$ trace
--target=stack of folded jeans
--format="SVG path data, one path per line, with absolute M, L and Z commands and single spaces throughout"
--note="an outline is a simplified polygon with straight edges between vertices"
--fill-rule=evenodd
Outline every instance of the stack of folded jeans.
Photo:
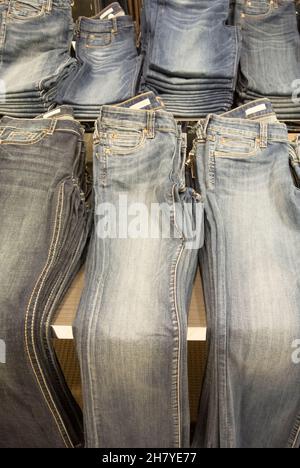
M 104 104 L 113 104 L 130 98 L 136 94 L 140 70 L 140 59 L 138 55 L 136 44 L 135 24 L 130 16 L 119 16 L 108 19 L 101 19 L 103 13 L 99 13 L 98 17 L 92 18 L 81 17 L 78 21 L 76 48 L 76 55 L 80 67 L 72 73 L 61 88 L 56 100 L 58 104 L 65 104 L 72 105 L 76 117 L 82 119 L 93 120 L 99 116 L 100 107 Z
M 5 363 L 2 355 L 0 367 L 0 446 L 19 448 L 55 448 L 79 446 L 82 442 L 82 416 L 67 387 L 54 352 L 50 324 L 61 300 L 82 263 L 82 253 L 88 236 L 90 216 L 86 198 L 88 192 L 85 180 L 85 154 L 82 128 L 73 118 L 70 109 L 62 108 L 49 115 L 34 119 L 18 119 L 7 117 L 0 118 L 0 204 L 1 208 L 0 241 L 0 280 L 1 284 L 0 299 L 0 340 L 6 351 Z
M 218 113 L 228 111 L 232 106 L 239 58 L 240 44 L 240 35 L 237 27 L 226 24 L 230 13 L 230 7 L 229 0 L 145 0 L 142 17 L 142 53 L 145 57 L 144 62 L 141 89 L 151 90 L 163 98 L 167 109 L 178 117 L 194 118 L 203 116 L 209 113 Z
M 300 118 L 300 38 L 297 23 L 295 5 L 294 0 L 263 0 L 255 1 L 237 0 L 236 5 L 237 11 L 235 23 L 241 25 L 243 41 L 240 65 L 240 72 L 237 85 L 238 103 L 243 104 L 255 99 L 266 97 L 271 100 L 274 110 L 280 120 L 295 120 Z
M 0 6 L 0 114 L 18 117 L 34 117 L 48 110 L 53 103 L 58 90 L 70 72 L 77 67 L 76 60 L 70 57 L 70 50 L 74 27 L 71 6 L 71 0 L 26 0 L 26 2 L 7 0 L 2 0 Z

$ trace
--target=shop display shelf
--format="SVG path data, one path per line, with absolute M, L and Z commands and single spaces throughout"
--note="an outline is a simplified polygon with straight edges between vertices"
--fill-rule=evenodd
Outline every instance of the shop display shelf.
M 72 327 L 84 285 L 84 269 L 82 269 L 76 277 L 65 298 L 59 309 L 55 318 L 52 324 L 53 337 L 60 340 L 73 340 L 73 331 Z M 201 279 L 200 280 L 200 275 L 197 275 L 195 282 L 190 310 L 188 328 L 188 341 L 206 341 L 207 328 L 206 323 L 206 318 Z

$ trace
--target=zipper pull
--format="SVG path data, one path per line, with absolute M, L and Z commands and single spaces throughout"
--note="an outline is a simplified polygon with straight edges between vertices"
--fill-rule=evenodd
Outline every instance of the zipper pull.
M 186 162 L 186 166 L 190 169 L 191 173 L 192 179 L 196 179 L 196 144 L 194 141 L 193 146 L 193 147 L 189 154 L 188 158 Z

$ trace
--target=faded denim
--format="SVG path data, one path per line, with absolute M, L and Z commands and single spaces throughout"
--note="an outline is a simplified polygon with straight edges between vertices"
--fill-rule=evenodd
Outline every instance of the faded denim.
M 94 18 L 80 18 L 77 27 L 76 56 L 79 63 L 79 69 L 71 74 L 60 91 L 57 100 L 59 104 L 65 103 L 73 106 L 76 117 L 80 118 L 86 114 L 92 119 L 97 119 L 102 104 L 113 104 L 133 97 L 136 93 L 140 70 L 140 59 L 137 52 L 135 26 L 131 17 L 125 16 L 109 20 L 102 20 Z
M 267 97 L 272 101 L 274 110 L 280 120 L 289 115 L 300 117 L 300 88 L 299 84 L 300 72 L 300 36 L 297 27 L 295 4 L 294 0 L 253 0 L 249 3 L 245 0 L 237 0 L 237 9 L 236 22 L 241 26 L 243 39 L 240 66 L 240 72 L 237 89 L 239 103 L 244 104 L 250 100 Z M 282 111 L 276 100 L 279 96 L 285 102 L 286 112 Z
M 200 253 L 200 262 L 203 278 L 208 317 L 209 355 L 200 408 L 199 421 L 193 447 L 252 448 L 298 448 L 300 444 L 300 394 L 298 390 L 300 378 L 300 363 L 295 358 L 295 345 L 300 336 L 300 286 L 299 282 L 300 248 L 300 148 L 289 144 L 286 126 L 278 122 L 269 101 L 260 100 L 220 117 L 211 116 L 197 128 L 197 164 L 199 184 L 205 200 L 205 244 Z
M 199 230 L 202 225 L 203 206 L 201 196 L 185 184 L 184 170 L 186 146 L 184 138 L 172 115 L 162 110 L 136 110 L 115 106 L 104 106 L 97 122 L 95 134 L 94 165 L 95 214 L 94 231 L 90 244 L 85 287 L 74 326 L 74 332 L 82 373 L 86 446 L 90 448 L 189 447 L 190 430 L 187 367 L 187 316 L 197 264 L 197 249 L 202 241 L 193 249 L 187 249 L 188 230 L 182 229 L 180 220 L 185 201 L 199 214 Z M 104 203 L 110 203 L 117 207 L 121 196 L 127 196 L 129 206 L 143 206 L 150 209 L 152 203 L 166 204 L 171 214 L 170 220 L 163 211 L 163 219 L 170 228 L 171 236 L 167 238 L 129 238 L 123 235 L 116 238 L 104 238 L 99 210 Z
M 155 92 L 162 97 L 168 110 L 174 113 L 179 117 L 191 117 L 198 113 L 199 117 L 211 112 L 219 113 L 231 109 L 233 102 L 233 94 L 236 82 L 240 48 L 240 37 L 238 27 L 227 24 L 230 13 L 229 0 L 145 0 L 142 18 L 142 52 L 144 56 L 143 75 L 140 89 L 148 89 Z M 184 96 L 185 103 L 182 107 L 178 96 Z M 212 106 L 208 107 L 205 100 L 209 100 Z M 194 96 L 195 106 L 190 104 Z M 224 103 L 221 107 L 220 100 Z M 174 98 L 173 102 L 170 97 Z
M 76 65 L 76 61 L 70 55 L 70 50 L 74 27 L 70 0 L 26 0 L 26 2 L 7 0 L 3 0 L 0 12 L 0 77 L 1 81 L 0 94 L 0 113 L 17 117 L 35 117 L 44 112 L 53 104 L 56 94 L 62 83 Z

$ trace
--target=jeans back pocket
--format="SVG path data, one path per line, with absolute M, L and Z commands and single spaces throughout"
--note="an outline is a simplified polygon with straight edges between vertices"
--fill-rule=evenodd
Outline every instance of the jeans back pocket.
M 4 129 L 4 130 L 0 136 L 0 144 L 9 145 L 31 145 L 36 143 L 40 141 L 47 135 L 47 131 L 42 129 L 35 131 L 26 130 L 9 128 Z

